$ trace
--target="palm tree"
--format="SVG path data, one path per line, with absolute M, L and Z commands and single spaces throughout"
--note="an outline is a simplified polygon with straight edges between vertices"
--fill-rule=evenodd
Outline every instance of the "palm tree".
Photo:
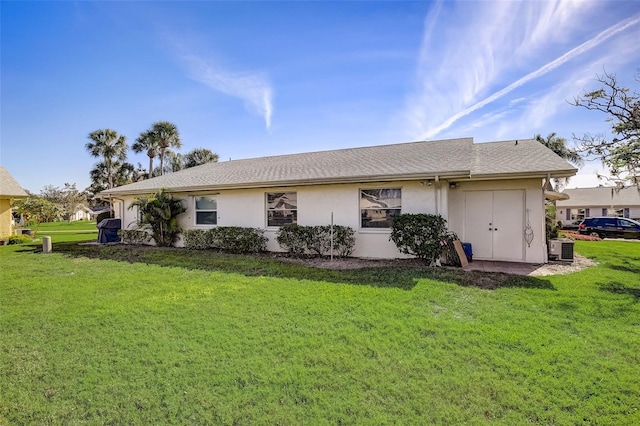
M 182 144 L 177 127 L 172 123 L 165 121 L 160 121 L 153 124 L 151 130 L 153 137 L 157 144 L 160 157 L 160 166 L 161 174 L 164 174 L 164 164 L 165 152 L 171 148 L 180 148 Z
M 116 162 L 125 162 L 127 148 L 126 137 L 118 134 L 115 130 L 109 129 L 92 131 L 87 137 L 92 141 L 87 143 L 85 147 L 93 157 L 102 157 L 106 171 L 108 186 L 108 190 L 114 187 L 113 167 Z
M 217 162 L 219 157 L 218 155 L 214 153 L 210 150 L 206 148 L 196 148 L 184 155 L 184 168 L 189 168 L 208 163 L 209 162 Z
M 579 153 L 574 149 L 566 147 L 566 138 L 558 137 L 556 133 L 552 132 L 545 138 L 538 134 L 534 135 L 534 139 L 550 149 L 559 156 L 576 166 L 580 166 L 583 164 L 583 160 Z
M 534 135 L 534 139 L 545 146 L 550 149 L 559 156 L 575 166 L 581 166 L 584 162 L 579 153 L 574 149 L 567 147 L 567 143 L 566 138 L 558 137 L 556 133 L 552 132 L 545 138 L 538 134 Z M 556 190 L 559 190 L 569 182 L 569 178 L 555 178 Z
M 128 208 L 131 209 L 137 208 L 140 214 L 138 224 L 143 229 L 149 230 L 157 246 L 166 247 L 172 246 L 177 240 L 182 231 L 177 217 L 187 210 L 183 205 L 181 199 L 175 198 L 164 189 L 160 189 L 157 193 L 149 196 L 143 196 L 135 199 Z
M 151 130 L 148 130 L 141 133 L 132 146 L 132 150 L 136 153 L 142 153 L 144 150 L 149 158 L 148 179 L 153 176 L 153 162 L 154 158 L 158 155 L 159 147 L 158 141 Z

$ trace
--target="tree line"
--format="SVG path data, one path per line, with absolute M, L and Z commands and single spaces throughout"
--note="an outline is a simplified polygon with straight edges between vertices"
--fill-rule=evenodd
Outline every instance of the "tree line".
M 136 153 L 145 153 L 149 159 L 149 166 L 145 169 L 139 162 L 137 167 L 126 161 L 129 148 L 126 137 L 111 129 L 100 129 L 89 133 L 85 147 L 91 156 L 100 159 L 94 166 L 90 173 L 91 184 L 87 191 L 95 195 L 101 191 L 134 182 L 211 162 L 218 162 L 218 155 L 206 148 L 196 148 L 183 155 L 176 151 L 182 147 L 182 141 L 176 125 L 167 121 L 159 121 L 152 124 L 150 128 L 140 133 L 131 147 L 132 151 Z M 154 167 L 155 158 L 159 159 L 159 166 Z

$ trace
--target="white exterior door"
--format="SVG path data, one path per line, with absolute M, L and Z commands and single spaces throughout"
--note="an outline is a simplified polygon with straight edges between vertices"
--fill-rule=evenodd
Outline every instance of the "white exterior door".
M 465 230 L 464 241 L 472 244 L 474 258 L 491 260 L 524 261 L 524 190 L 504 190 L 502 191 L 469 191 L 465 193 Z

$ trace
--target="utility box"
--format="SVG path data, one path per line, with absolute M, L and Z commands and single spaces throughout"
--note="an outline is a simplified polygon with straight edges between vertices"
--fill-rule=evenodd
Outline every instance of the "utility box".
M 549 258 L 552 260 L 557 260 L 573 262 L 574 258 L 574 241 L 570 239 L 553 239 L 549 240 Z

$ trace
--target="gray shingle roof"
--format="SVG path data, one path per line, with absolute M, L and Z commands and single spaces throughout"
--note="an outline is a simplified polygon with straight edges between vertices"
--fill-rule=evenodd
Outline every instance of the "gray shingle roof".
M 331 183 L 358 182 L 368 182 L 432 177 L 436 175 L 443 177 L 469 178 L 478 175 L 512 174 L 535 173 L 542 176 L 549 172 L 563 176 L 575 174 L 575 168 L 536 141 L 523 141 L 516 145 L 515 141 L 481 144 L 474 144 L 472 138 L 435 141 L 406 143 L 266 157 L 207 164 L 105 191 L 102 195 L 109 195 L 147 193 L 162 188 L 187 191 Z
M 0 166 L 0 196 L 5 197 L 27 197 L 28 195 L 26 192 L 11 175 L 4 167 Z
M 573 189 L 567 189 L 562 192 L 570 196 L 570 200 L 558 201 L 556 204 L 557 207 L 609 207 L 612 205 L 621 207 L 640 206 L 640 190 L 635 187 L 625 188 L 618 191 L 610 187 L 583 188 Z

